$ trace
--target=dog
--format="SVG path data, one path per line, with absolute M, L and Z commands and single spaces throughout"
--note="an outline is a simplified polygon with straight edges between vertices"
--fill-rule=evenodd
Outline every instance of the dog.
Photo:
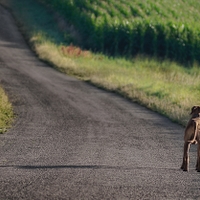
M 198 144 L 197 157 L 196 169 L 199 173 L 200 171 L 200 106 L 193 106 L 190 113 L 191 117 L 186 127 L 184 137 L 184 147 L 183 162 L 181 168 L 184 171 L 189 171 L 189 153 L 190 145 L 193 144 Z

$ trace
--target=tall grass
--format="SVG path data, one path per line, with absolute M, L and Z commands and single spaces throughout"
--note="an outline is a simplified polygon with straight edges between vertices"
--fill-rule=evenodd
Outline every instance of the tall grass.
M 12 108 L 12 105 L 9 103 L 8 98 L 2 88 L 0 86 L 0 133 L 4 133 L 7 129 L 8 128 L 9 128 L 12 122 L 14 116 Z
M 98 51 L 105 52 L 111 55 L 135 55 L 139 53 L 152 56 L 165 57 L 185 63 L 191 63 L 194 61 L 200 61 L 200 39 L 199 35 L 200 31 L 200 25 L 198 22 L 200 19 L 200 2 L 196 0 L 180 1 L 182 0 L 173 0 L 169 2 L 164 0 L 152 1 L 153 0 L 143 1 L 137 0 L 133 1 L 129 0 L 125 1 L 117 1 L 111 0 L 107 1 L 87 0 L 73 0 L 69 1 L 57 0 L 37 0 L 51 6 L 52 8 L 66 16 L 66 18 L 74 24 L 83 36 L 83 46 Z

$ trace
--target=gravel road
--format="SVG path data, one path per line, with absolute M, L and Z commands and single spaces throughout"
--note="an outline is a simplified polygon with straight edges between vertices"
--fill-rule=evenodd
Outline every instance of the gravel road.
M 8 93 L 17 115 L 14 125 L 8 132 L 0 136 L 0 200 L 15 199 L 39 200 L 76 199 L 117 199 L 121 200 L 130 199 L 138 200 L 145 199 L 198 199 L 200 195 L 200 174 L 195 171 L 196 146 L 192 146 L 190 168 L 189 172 L 183 172 L 179 169 L 182 161 L 183 139 L 183 127 L 173 123 L 169 120 L 136 104 L 124 99 L 117 95 L 96 88 L 84 82 L 60 73 L 37 59 L 27 46 L 18 30 L 12 17 L 8 11 L 0 7 L 0 83 Z

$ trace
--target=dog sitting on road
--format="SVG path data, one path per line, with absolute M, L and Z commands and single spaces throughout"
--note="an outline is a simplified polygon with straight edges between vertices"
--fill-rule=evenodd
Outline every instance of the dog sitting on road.
M 196 169 L 199 173 L 200 171 L 200 106 L 193 106 L 190 114 L 192 115 L 187 125 L 185 130 L 184 141 L 184 149 L 183 162 L 181 168 L 184 171 L 189 171 L 189 153 L 190 145 L 193 144 L 198 144 L 197 157 Z

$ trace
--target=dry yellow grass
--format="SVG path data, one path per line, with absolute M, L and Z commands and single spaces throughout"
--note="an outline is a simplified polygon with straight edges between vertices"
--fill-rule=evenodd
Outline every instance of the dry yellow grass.
M 14 115 L 11 103 L 8 100 L 8 98 L 5 93 L 3 89 L 0 86 L 0 133 L 4 133 L 11 125 Z
M 190 108 L 194 105 L 199 103 L 200 94 L 198 89 L 200 84 L 200 73 L 195 66 L 193 68 L 187 69 L 176 63 L 165 60 L 161 62 L 155 59 L 140 57 L 136 58 L 132 61 L 121 58 L 109 58 L 103 55 L 98 55 L 91 52 L 86 54 L 80 48 L 71 46 L 65 47 L 65 51 L 63 51 L 63 46 L 60 47 L 47 41 L 42 43 L 35 42 L 35 48 L 40 58 L 54 65 L 59 70 L 63 72 L 77 77 L 90 82 L 105 89 L 118 92 L 124 96 L 140 103 L 151 109 L 161 113 L 171 119 L 184 125 L 187 121 Z

